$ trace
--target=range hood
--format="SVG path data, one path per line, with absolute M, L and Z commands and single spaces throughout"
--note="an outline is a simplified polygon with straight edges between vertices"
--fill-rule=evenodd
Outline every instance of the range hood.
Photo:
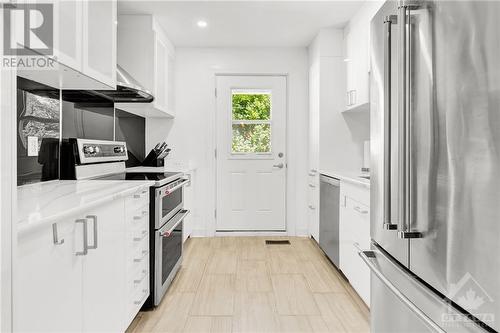
M 154 99 L 152 93 L 145 89 L 126 71 L 122 67 L 118 65 L 117 68 L 117 74 L 116 76 L 117 86 L 116 90 L 96 90 L 92 91 L 92 93 L 113 101 L 115 103 L 151 103 Z

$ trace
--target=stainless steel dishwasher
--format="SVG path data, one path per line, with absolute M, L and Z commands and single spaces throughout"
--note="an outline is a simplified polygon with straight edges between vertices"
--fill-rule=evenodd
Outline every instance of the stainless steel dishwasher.
M 339 268 L 339 210 L 340 188 L 340 182 L 338 179 L 324 175 L 320 175 L 320 215 L 319 238 L 319 244 L 321 248 L 332 262 Z

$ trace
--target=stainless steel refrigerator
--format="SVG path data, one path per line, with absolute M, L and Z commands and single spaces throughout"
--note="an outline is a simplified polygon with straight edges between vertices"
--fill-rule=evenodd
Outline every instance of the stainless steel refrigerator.
M 371 323 L 373 332 L 492 332 L 500 330 L 500 14 L 500 1 L 387 1 L 371 21 L 371 81 L 370 85 L 371 123 L 371 225 L 372 249 L 359 253 L 371 269 Z

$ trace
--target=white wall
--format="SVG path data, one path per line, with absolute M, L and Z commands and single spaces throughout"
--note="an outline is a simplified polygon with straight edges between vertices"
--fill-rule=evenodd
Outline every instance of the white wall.
M 307 235 L 306 209 L 307 205 L 306 185 L 308 141 L 308 54 L 306 48 L 177 48 L 176 53 L 175 88 L 176 116 L 175 120 L 147 120 L 147 141 L 148 149 L 158 141 L 166 139 L 173 149 L 171 155 L 174 160 L 197 166 L 197 181 L 195 193 L 196 213 L 193 235 L 207 236 L 215 234 L 214 210 L 215 206 L 215 167 L 214 150 L 215 146 L 214 135 L 215 113 L 215 74 L 229 73 L 246 74 L 288 74 L 288 162 L 287 185 L 287 229 L 289 234 Z

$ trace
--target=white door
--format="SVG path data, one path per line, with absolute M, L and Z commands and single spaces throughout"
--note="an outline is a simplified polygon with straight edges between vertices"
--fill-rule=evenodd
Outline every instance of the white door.
M 285 76 L 217 76 L 217 124 L 216 128 L 217 144 L 217 231 L 285 231 L 286 173 L 286 102 L 287 80 Z

